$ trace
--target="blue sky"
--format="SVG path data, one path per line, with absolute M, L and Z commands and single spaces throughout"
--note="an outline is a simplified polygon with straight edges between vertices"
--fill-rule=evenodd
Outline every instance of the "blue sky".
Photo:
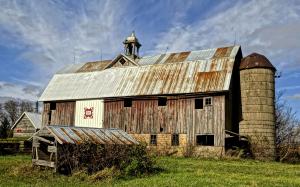
M 264 54 L 276 67 L 283 74 L 276 82 L 277 91 L 283 91 L 285 98 L 294 109 L 300 113 L 300 1 L 294 0 L 214 1 L 206 0 L 200 1 L 164 0 L 123 1 L 67 0 L 0 0 L 0 96 L 10 96 L 25 99 L 36 100 L 41 92 L 55 72 L 67 64 L 74 63 L 74 55 L 76 63 L 101 59 L 101 51 L 103 59 L 111 59 L 123 50 L 122 41 L 134 29 L 142 45 L 141 54 L 148 55 L 165 52 L 168 47 L 168 52 L 175 51 L 195 50 L 233 45 L 234 41 L 242 47 L 244 57 L 253 52 Z

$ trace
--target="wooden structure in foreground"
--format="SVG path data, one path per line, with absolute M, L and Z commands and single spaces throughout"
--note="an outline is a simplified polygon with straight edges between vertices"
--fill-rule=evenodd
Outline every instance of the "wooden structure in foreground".
M 95 128 L 77 127 L 55 126 L 46 126 L 38 132 L 33 135 L 32 158 L 32 164 L 38 166 L 42 166 L 54 168 L 56 171 L 59 164 L 63 149 L 61 149 L 62 145 L 69 144 L 77 145 L 88 142 L 94 144 L 110 144 L 131 145 L 138 144 L 138 142 L 124 131 L 117 129 L 107 129 Z

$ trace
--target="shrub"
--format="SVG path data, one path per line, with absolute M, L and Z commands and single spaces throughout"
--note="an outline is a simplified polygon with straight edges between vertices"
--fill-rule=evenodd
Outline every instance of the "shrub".
M 81 170 L 85 171 L 88 175 L 94 175 L 95 180 L 101 178 L 105 178 L 104 176 L 111 170 L 120 171 L 123 175 L 136 176 L 153 172 L 155 169 L 155 165 L 153 157 L 148 154 L 146 149 L 146 145 L 142 144 L 136 145 L 97 145 L 89 143 L 85 143 L 78 145 L 63 145 L 58 147 L 58 172 L 65 174 L 70 174 L 74 171 Z M 99 173 L 96 176 L 95 173 Z

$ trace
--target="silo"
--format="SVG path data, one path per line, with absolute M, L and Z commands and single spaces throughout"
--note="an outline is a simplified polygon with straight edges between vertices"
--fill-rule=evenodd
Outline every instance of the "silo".
M 239 125 L 239 130 L 240 134 L 248 137 L 250 141 L 252 153 L 256 159 L 265 160 L 274 160 L 276 155 L 275 146 L 275 108 L 274 104 L 275 98 L 275 80 L 274 78 L 276 70 L 275 68 L 265 56 L 255 53 L 254 53 L 242 59 L 240 66 L 240 78 L 242 119 Z

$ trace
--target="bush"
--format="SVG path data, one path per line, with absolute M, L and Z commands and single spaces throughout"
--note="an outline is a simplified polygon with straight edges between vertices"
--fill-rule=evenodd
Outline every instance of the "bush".
M 74 171 L 82 170 L 83 171 L 90 175 L 94 175 L 95 180 L 101 178 L 107 178 L 103 177 L 111 170 L 120 171 L 121 174 L 129 176 L 139 176 L 145 174 L 151 173 L 155 171 L 155 167 L 154 158 L 148 154 L 146 149 L 146 145 L 142 144 L 136 145 L 98 145 L 87 143 L 84 144 L 76 145 L 63 145 L 58 147 L 58 172 L 65 174 L 70 174 Z

